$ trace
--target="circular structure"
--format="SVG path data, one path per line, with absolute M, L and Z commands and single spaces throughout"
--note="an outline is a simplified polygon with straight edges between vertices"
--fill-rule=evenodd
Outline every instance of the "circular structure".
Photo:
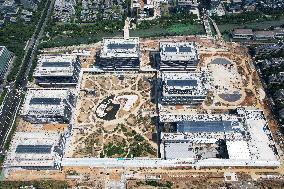
M 219 64 L 226 65 L 231 64 L 233 63 L 225 58 L 215 58 L 212 62 L 212 64 Z

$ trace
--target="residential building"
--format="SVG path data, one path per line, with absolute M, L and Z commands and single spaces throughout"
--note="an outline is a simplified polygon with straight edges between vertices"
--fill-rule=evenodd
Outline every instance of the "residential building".
M 272 31 L 255 31 L 254 34 L 255 39 L 258 40 L 269 40 L 274 39 L 274 32 Z
M 232 33 L 233 40 L 234 39 L 252 39 L 254 35 L 253 31 L 251 30 L 253 29 L 235 29 Z
M 8 68 L 12 61 L 13 57 L 13 53 L 12 53 L 9 51 L 8 50 L 5 46 L 0 46 L 0 81 L 4 81 L 3 80 L 6 74 Z

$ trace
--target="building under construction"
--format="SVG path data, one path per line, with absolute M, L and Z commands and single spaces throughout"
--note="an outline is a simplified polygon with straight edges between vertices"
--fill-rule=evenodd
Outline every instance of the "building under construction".
M 64 54 L 60 55 L 41 55 L 39 58 L 37 66 L 33 75 L 36 81 L 39 85 L 50 85 L 54 86 L 63 85 L 76 85 L 78 81 L 79 75 L 81 69 L 80 62 L 78 56 L 74 55 L 71 55 Z
M 9 150 L 7 153 L 6 158 L 4 163 L 4 167 L 9 168 L 16 168 L 29 169 L 33 170 L 34 169 L 38 170 L 47 169 L 60 169 L 60 161 L 63 155 L 64 148 L 65 144 L 65 140 L 61 135 L 57 133 L 43 132 L 16 132 L 11 143 Z
M 180 70 L 195 71 L 197 67 L 199 61 L 198 52 L 197 48 L 194 42 L 180 42 L 176 43 L 172 42 L 161 42 L 160 45 L 160 55 L 159 66 L 158 66 L 160 70 Z
M 205 99 L 207 95 L 207 91 L 209 86 L 208 82 L 209 78 L 208 73 L 204 72 L 161 72 L 160 86 L 161 88 L 160 103 L 164 105 L 198 105 L 202 103 Z
M 104 38 L 103 41 L 103 46 L 100 52 L 97 57 L 96 66 L 103 70 L 110 71 L 138 71 L 140 67 L 140 57 L 139 42 L 139 38 L 135 37 L 130 37 L 128 38 Z
M 74 100 L 74 95 L 67 89 L 58 89 L 50 88 L 52 89 L 44 88 L 46 89 L 34 88 L 30 88 L 27 92 L 25 100 L 23 106 L 21 114 L 24 119 L 32 123 L 69 123 L 71 117 Z
M 193 162 L 198 166 L 268 166 L 278 166 L 280 165 L 278 153 L 269 128 L 264 116 L 263 111 L 255 109 L 238 108 L 235 112 L 228 114 L 169 114 L 171 113 L 160 114 L 160 122 L 164 124 L 164 128 L 168 128 L 172 127 L 171 132 L 161 132 L 161 143 L 160 148 L 162 157 L 166 159 L 186 159 Z

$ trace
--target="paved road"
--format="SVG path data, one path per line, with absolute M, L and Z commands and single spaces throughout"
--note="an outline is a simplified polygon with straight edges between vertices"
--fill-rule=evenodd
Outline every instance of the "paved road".
M 2 112 L 1 110 L 0 117 L 0 121 L 1 119 L 0 126 L 0 147 L 1 145 L 0 151 L 2 151 L 1 149 L 4 147 L 5 139 L 7 139 L 9 132 L 12 127 L 11 127 L 13 124 L 15 115 L 16 115 L 18 108 L 17 108 L 19 104 L 20 100 L 20 93 L 15 90 L 11 89 L 10 88 L 7 94 L 6 99 L 3 103 Z
M 0 154 L 5 152 L 5 143 L 11 133 L 10 132 L 11 130 L 19 110 L 25 88 L 28 82 L 28 76 L 32 63 L 34 57 L 37 50 L 38 45 L 42 36 L 44 32 L 45 27 L 52 10 L 55 0 L 50 0 L 50 3 L 47 3 L 48 9 L 45 15 L 42 16 L 39 22 L 40 23 L 42 22 L 43 24 L 38 24 L 34 33 L 26 50 L 26 56 L 29 56 L 27 60 L 27 65 L 23 62 L 19 72 L 18 79 L 18 83 L 12 83 L 4 101 L 2 110 L 0 113 Z M 35 33 L 39 30 L 39 34 Z M 30 54 L 27 52 L 31 52 Z
M 213 159 L 196 160 L 192 158 L 170 159 L 165 160 L 157 158 L 158 159 L 150 158 L 136 158 L 132 159 L 122 158 L 63 158 L 61 161 L 61 166 L 72 167 L 93 167 L 116 168 L 121 168 L 126 167 L 130 168 L 147 167 L 151 168 L 157 167 L 155 168 L 162 167 L 253 167 L 279 167 L 281 162 L 274 160 L 276 161 L 256 160 L 258 161 L 252 160 L 243 160 L 221 159 L 217 159 L 211 158 Z

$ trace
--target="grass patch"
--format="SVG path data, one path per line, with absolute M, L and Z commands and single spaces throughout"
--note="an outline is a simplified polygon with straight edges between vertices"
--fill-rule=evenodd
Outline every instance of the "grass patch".
M 0 189 L 11 189 L 20 188 L 24 188 L 27 186 L 33 186 L 34 188 L 41 189 L 55 189 L 53 188 L 60 189 L 66 189 L 70 187 L 68 183 L 65 181 L 47 180 L 43 181 L 2 181 L 0 184 Z
M 184 35 L 189 35 L 204 34 L 205 32 L 202 25 L 200 24 L 175 24 L 165 28 L 161 27 L 158 25 L 154 26 L 150 26 L 150 27 L 146 29 L 142 29 L 132 30 L 130 32 L 130 36 L 135 36 L 144 38 L 149 37 L 158 37 L 165 36 Z

